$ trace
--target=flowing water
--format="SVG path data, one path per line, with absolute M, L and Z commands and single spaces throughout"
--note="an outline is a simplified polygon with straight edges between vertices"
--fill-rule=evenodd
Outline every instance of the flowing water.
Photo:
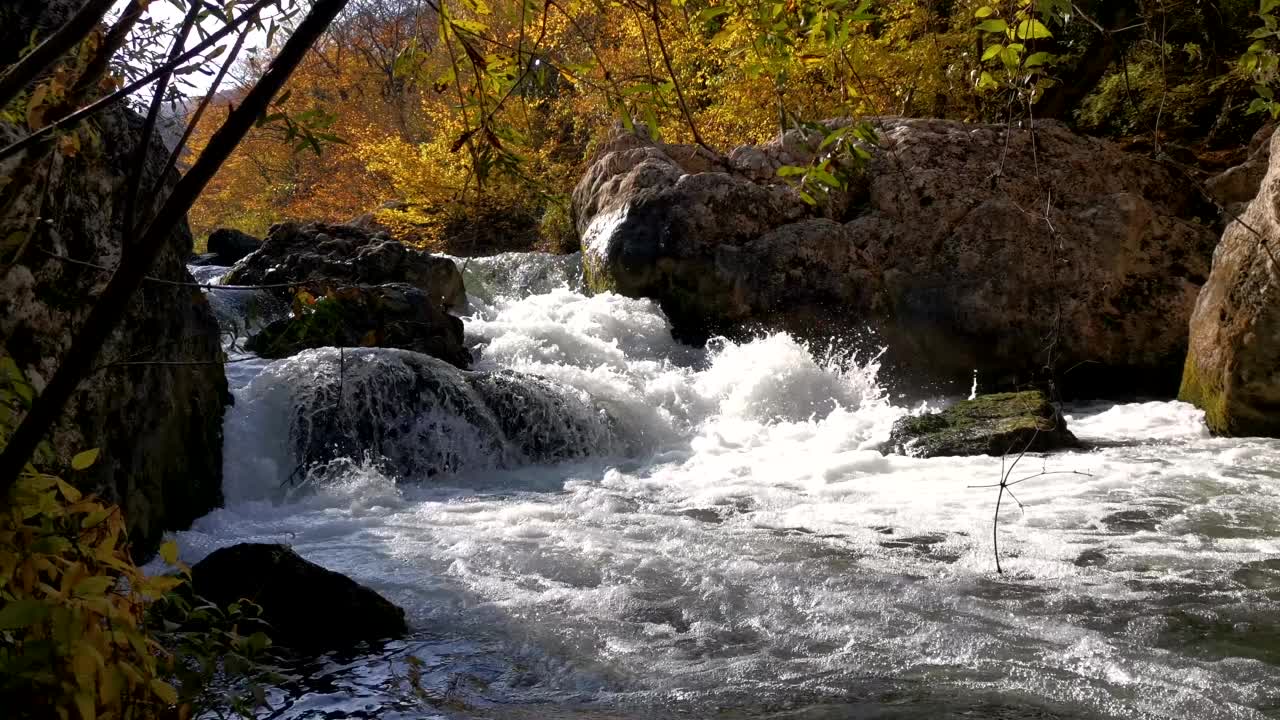
M 466 272 L 474 315 L 465 324 L 481 370 L 527 372 L 560 394 L 531 392 L 529 412 L 559 413 L 567 430 L 549 430 L 559 462 L 535 462 L 517 438 L 483 443 L 474 426 L 492 397 L 466 394 L 472 414 L 406 397 L 398 381 L 419 365 L 398 350 L 315 351 L 271 364 L 241 355 L 228 371 L 237 401 L 226 418 L 226 505 L 178 536 L 184 561 L 194 562 L 218 547 L 245 541 L 287 542 L 303 556 L 373 587 L 407 610 L 413 637 L 362 654 L 318 659 L 272 692 L 270 718 L 490 718 L 1280 718 L 1280 440 L 1210 438 L 1196 409 L 1173 401 L 1069 408 L 1070 427 L 1091 449 L 1023 459 L 1011 477 L 1024 479 L 1000 515 L 998 537 L 1004 575 L 995 573 L 992 523 L 997 490 L 1001 458 L 911 459 L 877 452 L 895 419 L 912 410 L 880 389 L 874 357 L 815 356 L 785 333 L 695 349 L 672 342 L 667 322 L 653 303 L 610 295 L 585 296 L 575 287 L 575 259 L 511 255 L 468 261 Z M 288 482 L 298 463 L 299 423 L 324 412 L 348 414 L 369 433 L 397 431 L 392 466 L 362 449 L 303 482 Z M 336 367 L 351 375 L 340 404 L 318 407 Z M 415 692 L 406 687 L 411 657 L 422 673 Z M 401 478 L 387 468 L 446 468 Z M 475 389 L 454 377 L 459 394 Z

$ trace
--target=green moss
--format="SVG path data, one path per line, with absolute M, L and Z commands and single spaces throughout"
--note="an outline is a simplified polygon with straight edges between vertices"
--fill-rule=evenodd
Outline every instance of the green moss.
M 1212 433 L 1219 435 L 1230 434 L 1230 419 L 1226 394 L 1222 387 L 1210 377 L 1206 375 L 1195 361 L 1193 355 L 1188 354 L 1184 367 L 1182 379 L 1178 395 L 1178 399 L 1204 410 L 1206 423 Z
M 593 294 L 609 292 L 618 292 L 618 285 L 616 280 L 609 271 L 602 259 L 592 257 L 589 253 L 584 253 L 583 267 L 584 281 L 587 289 Z
M 987 395 L 959 402 L 941 412 L 905 418 L 895 425 L 890 441 L 890 450 L 923 457 L 977 455 L 983 454 L 1000 455 L 1025 449 L 1040 452 L 1078 445 L 1076 439 L 1066 428 L 1064 420 L 1042 392 L 1036 391 Z

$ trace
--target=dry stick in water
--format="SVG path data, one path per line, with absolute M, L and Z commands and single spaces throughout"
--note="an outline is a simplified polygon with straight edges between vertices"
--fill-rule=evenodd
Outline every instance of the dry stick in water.
M 180 181 L 147 228 L 131 257 L 121 264 L 102 292 L 46 388 L 37 398 L 0 455 L 0 502 L 8 503 L 9 492 L 32 457 L 36 448 L 61 415 L 68 400 L 96 362 L 106 341 L 119 323 L 173 228 L 183 217 L 217 171 L 242 140 L 304 58 L 309 49 L 347 4 L 348 0 L 317 0 L 260 80 L 212 138 L 199 159 Z

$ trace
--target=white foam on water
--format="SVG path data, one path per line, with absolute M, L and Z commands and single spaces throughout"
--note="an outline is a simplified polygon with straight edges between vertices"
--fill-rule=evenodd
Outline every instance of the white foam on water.
M 1004 575 L 995 574 L 993 531 L 996 487 L 1011 458 L 909 458 L 879 454 L 893 422 L 904 414 L 877 385 L 875 360 L 815 356 L 783 333 L 695 350 L 678 345 L 654 303 L 605 294 L 588 297 L 566 287 L 534 294 L 494 294 L 466 325 L 483 370 L 509 369 L 548 377 L 607 403 L 625 430 L 642 439 L 630 458 L 600 457 L 547 466 L 473 467 L 425 483 L 397 483 L 361 459 L 329 468 L 328 480 L 295 492 L 263 492 L 289 473 L 289 418 L 312 355 L 275 363 L 239 389 L 227 423 L 227 506 L 179 535 L 185 560 L 196 561 L 214 548 L 247 540 L 287 542 L 308 558 L 365 582 L 406 608 L 420 635 L 468 638 L 498 648 L 469 667 L 521 658 L 540 667 L 528 685 L 491 690 L 489 701 L 524 702 L 531 686 L 551 697 L 593 698 L 603 706 L 640 697 L 703 714 L 744 693 L 760 706 L 803 696 L 840 697 L 879 679 L 919 684 L 952 708 L 985 693 L 1068 709 L 1071 717 L 1260 718 L 1280 706 L 1280 652 L 1257 638 L 1276 637 L 1280 571 L 1258 563 L 1280 557 L 1280 441 L 1210 438 L 1198 410 L 1178 402 L 1068 408 L 1070 428 L 1093 449 L 1020 459 L 1009 478 L 1021 481 L 1003 499 L 997 534 Z

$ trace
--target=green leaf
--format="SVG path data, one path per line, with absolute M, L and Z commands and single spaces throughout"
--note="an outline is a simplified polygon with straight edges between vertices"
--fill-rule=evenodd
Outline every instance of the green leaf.
M 1044 65 L 1051 61 L 1053 57 L 1052 53 L 1044 52 L 1037 52 L 1028 57 L 1024 65 L 1025 67 L 1030 68 L 1039 67 Z
M 29 599 L 20 599 L 7 602 L 0 610 L 0 631 L 21 629 L 40 622 L 48 616 L 49 607 L 40 601 Z
M 177 691 L 169 684 L 161 680 L 153 678 L 150 682 L 150 687 L 154 695 L 164 703 L 168 705 L 173 705 L 177 703 L 178 698 Z
M 95 449 L 87 450 L 77 454 L 72 458 L 71 465 L 72 469 L 78 471 L 83 471 L 94 465 L 98 458 L 100 451 L 96 447 Z
M 1036 19 L 1028 19 L 1019 23 L 1015 34 L 1018 38 L 1023 40 L 1034 39 L 1051 38 L 1052 34 L 1046 26 Z
M 114 584 L 114 578 L 107 576 L 92 576 L 79 581 L 75 586 L 73 592 L 76 596 L 85 597 L 96 597 L 104 595 Z
M 974 17 L 978 19 L 982 19 L 990 17 L 995 14 L 995 10 L 989 6 L 983 6 L 976 11 Z
M 1007 31 L 1008 25 L 1004 19 L 996 19 L 986 20 L 978 25 L 978 29 L 985 32 L 998 33 L 1002 33 Z
M 981 59 L 984 62 L 994 59 L 1005 49 L 1003 45 L 999 44 L 995 44 L 988 47 L 984 52 Z

